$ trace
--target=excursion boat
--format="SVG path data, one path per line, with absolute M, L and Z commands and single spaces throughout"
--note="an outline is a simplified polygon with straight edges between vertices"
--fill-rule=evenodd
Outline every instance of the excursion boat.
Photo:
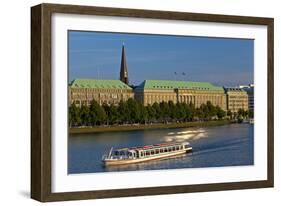
M 182 142 L 180 143 L 174 142 L 172 143 L 165 143 L 150 145 L 139 147 L 126 148 L 116 149 L 111 148 L 108 154 L 103 155 L 102 160 L 105 166 L 117 165 L 130 164 L 159 159 L 162 159 L 183 154 L 192 151 L 192 147 L 190 146 L 189 142 Z

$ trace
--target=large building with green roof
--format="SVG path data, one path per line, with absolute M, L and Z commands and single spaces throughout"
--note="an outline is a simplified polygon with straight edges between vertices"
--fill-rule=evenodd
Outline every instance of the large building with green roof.
M 191 103 L 195 105 L 196 107 L 200 107 L 200 105 L 209 101 L 215 105 L 219 105 L 222 109 L 226 110 L 226 96 L 223 87 L 219 87 L 207 82 L 178 81 L 170 80 L 145 80 L 138 86 L 134 89 L 135 95 L 135 99 L 147 106 L 148 104 L 152 105 L 155 102 L 159 103 L 163 101 L 166 102 L 171 101 L 175 103 L 180 102 Z
M 88 79 L 76 79 L 71 82 L 69 87 L 69 91 L 70 101 L 71 105 L 73 103 L 77 105 L 77 106 L 81 106 L 82 104 L 87 105 L 91 104 L 92 100 L 97 101 L 100 105 L 105 104 L 118 104 L 121 100 L 125 101 L 129 99 L 134 97 L 133 89 L 129 86 L 123 82 L 119 80 L 110 80 Z

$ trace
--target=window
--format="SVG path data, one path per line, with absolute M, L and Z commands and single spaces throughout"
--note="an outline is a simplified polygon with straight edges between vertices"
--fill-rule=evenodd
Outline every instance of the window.
M 168 149 L 166 148 L 165 147 L 164 152 L 168 152 Z

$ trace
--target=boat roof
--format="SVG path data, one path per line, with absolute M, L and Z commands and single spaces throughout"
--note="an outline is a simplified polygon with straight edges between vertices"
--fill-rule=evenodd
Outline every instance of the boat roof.
M 159 148 L 163 147 L 172 146 L 176 146 L 184 144 L 189 144 L 189 142 L 166 142 L 164 143 L 160 143 L 151 145 L 147 145 L 138 147 L 134 147 L 126 148 L 117 149 L 114 151 L 121 151 L 136 150 L 146 150 Z

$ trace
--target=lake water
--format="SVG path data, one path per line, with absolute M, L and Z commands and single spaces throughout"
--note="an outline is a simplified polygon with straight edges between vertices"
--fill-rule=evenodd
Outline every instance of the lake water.
M 99 172 L 122 171 L 149 170 L 185 168 L 214 167 L 227 166 L 254 165 L 253 136 L 253 125 L 249 124 L 231 124 L 222 126 L 195 128 L 162 129 L 148 130 L 131 131 L 123 132 L 110 132 L 86 134 L 71 134 L 69 138 L 68 149 L 68 174 L 81 173 L 92 173 Z M 104 167 L 101 161 L 102 156 L 105 152 L 109 151 L 112 146 L 117 148 L 140 146 L 170 141 L 189 141 L 193 148 L 193 152 L 180 156 L 162 160 L 158 160 L 128 165 Z

